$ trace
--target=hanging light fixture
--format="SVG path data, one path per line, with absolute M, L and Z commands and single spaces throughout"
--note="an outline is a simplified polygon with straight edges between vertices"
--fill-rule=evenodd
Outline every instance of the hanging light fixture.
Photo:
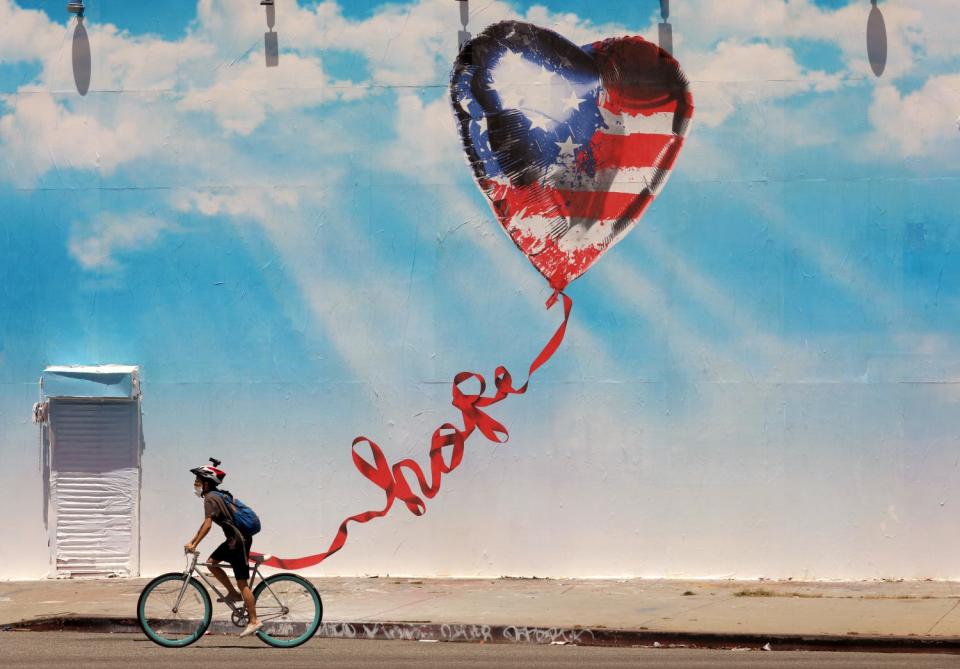
M 275 8 L 273 0 L 261 0 L 260 4 L 265 6 L 266 21 L 268 29 L 264 34 L 264 43 L 265 63 L 266 67 L 277 67 L 279 64 L 279 54 L 278 33 L 274 31 L 276 17 Z
M 866 36 L 868 58 L 872 71 L 879 78 L 884 72 L 887 60 L 887 32 L 883 15 L 877 4 L 877 0 L 871 0 L 872 8 L 868 17 Z
M 85 7 L 82 1 L 67 3 L 67 12 L 77 15 L 77 22 L 73 32 L 71 55 L 72 68 L 76 90 L 81 96 L 85 96 L 89 90 L 92 69 L 91 52 L 88 34 L 84 25 L 84 15 Z
M 465 43 L 471 39 L 471 34 L 467 30 L 469 19 L 469 0 L 454 0 L 459 3 L 460 19 L 462 27 L 458 32 L 458 49 L 462 48 Z
M 669 22 L 670 8 L 669 0 L 660 0 L 660 8 L 662 20 L 658 25 L 659 29 L 659 45 L 663 50 L 672 55 L 673 51 L 673 42 L 672 27 Z

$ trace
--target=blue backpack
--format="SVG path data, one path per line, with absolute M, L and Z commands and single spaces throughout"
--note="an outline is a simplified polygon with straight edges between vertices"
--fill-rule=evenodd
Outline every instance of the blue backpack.
M 215 491 L 220 497 L 229 511 L 234 525 L 243 533 L 250 536 L 257 534 L 261 529 L 261 525 L 260 520 L 256 513 L 248 506 L 238 499 L 234 497 L 229 493 L 219 491 Z

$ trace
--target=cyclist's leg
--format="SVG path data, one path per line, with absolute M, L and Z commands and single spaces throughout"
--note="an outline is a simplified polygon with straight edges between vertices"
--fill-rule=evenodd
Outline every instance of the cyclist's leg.
M 249 553 L 253 537 L 243 536 L 243 545 L 238 545 L 233 554 L 231 562 L 239 591 L 245 603 L 249 621 L 248 628 L 259 627 L 254 595 L 249 585 Z
M 256 610 L 255 599 L 247 579 L 238 579 L 237 582 L 240 593 L 246 605 L 250 624 L 255 625 L 259 623 Z
M 226 541 L 218 546 L 210 556 L 206 563 L 211 573 L 227 590 L 227 597 L 234 599 L 241 596 L 225 572 L 218 563 L 222 561 L 229 561 L 230 555 L 230 550 Z
M 213 563 L 208 561 L 207 565 L 212 575 L 222 584 L 226 587 L 227 591 L 226 597 L 233 599 L 235 599 L 241 596 L 226 573 L 217 563 Z

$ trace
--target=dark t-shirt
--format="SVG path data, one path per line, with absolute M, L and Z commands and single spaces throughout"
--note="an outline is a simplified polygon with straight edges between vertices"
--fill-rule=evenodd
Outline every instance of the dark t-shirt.
M 204 510 L 205 518 L 209 518 L 222 529 L 229 546 L 233 548 L 237 547 L 238 539 L 242 539 L 241 533 L 233 524 L 229 512 L 225 513 L 225 500 L 223 505 L 217 493 L 208 493 L 204 495 Z

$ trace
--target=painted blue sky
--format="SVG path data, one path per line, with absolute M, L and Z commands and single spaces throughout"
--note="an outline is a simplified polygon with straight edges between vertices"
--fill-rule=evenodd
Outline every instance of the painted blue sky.
M 498 227 L 465 166 L 448 107 L 446 85 L 460 23 L 454 3 L 440 0 L 276 2 L 280 67 L 264 67 L 265 11 L 256 1 L 208 0 L 146 3 L 89 0 L 86 22 L 92 56 L 91 91 L 77 94 L 70 65 L 75 24 L 59 2 L 0 0 L 0 384 L 25 388 L 47 364 L 131 363 L 143 366 L 147 402 L 153 387 L 199 400 L 211 393 L 233 397 L 251 442 L 296 427 L 276 424 L 279 404 L 299 413 L 329 399 L 337 414 L 303 426 L 329 466 L 351 477 L 345 449 L 353 435 L 372 430 L 402 453 L 446 416 L 446 383 L 462 368 L 487 372 L 504 362 L 519 376 L 559 320 L 543 308 L 547 285 Z M 671 15 L 676 55 L 689 76 L 698 108 L 693 130 L 669 184 L 634 232 L 568 290 L 575 301 L 573 326 L 564 349 L 538 377 L 544 389 L 507 411 L 528 436 L 543 422 L 562 436 L 565 424 L 608 425 L 618 439 L 714 444 L 713 474 L 735 481 L 738 467 L 763 451 L 785 471 L 794 447 L 842 458 L 888 434 L 924 450 L 931 471 L 954 463 L 948 439 L 955 435 L 960 369 L 960 161 L 960 61 L 954 0 L 881 3 L 889 34 L 889 59 L 883 78 L 871 74 L 864 43 L 869 1 L 674 0 Z M 469 28 L 474 33 L 502 18 L 521 18 L 554 29 L 581 44 L 609 35 L 639 34 L 656 40 L 659 2 L 474 0 Z M 232 421 L 225 409 L 216 424 L 191 413 L 201 436 L 180 436 L 186 449 Z M 150 419 L 169 436 L 177 419 L 158 402 Z M 0 412 L 10 431 L 22 409 L 10 400 Z M 729 400 L 743 397 L 742 416 Z

